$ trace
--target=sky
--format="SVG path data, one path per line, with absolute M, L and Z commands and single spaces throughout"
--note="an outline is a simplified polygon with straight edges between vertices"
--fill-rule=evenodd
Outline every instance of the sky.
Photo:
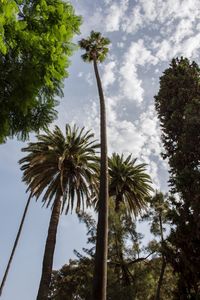
M 75 41 L 88 36 L 91 30 L 99 31 L 111 40 L 109 55 L 104 63 L 99 66 L 100 72 L 105 93 L 108 123 L 108 134 L 109 154 L 114 152 L 130 154 L 147 164 L 147 172 L 151 175 L 154 188 L 167 192 L 167 181 L 168 177 L 167 164 L 160 156 L 162 149 L 159 125 L 154 106 L 154 97 L 157 93 L 159 88 L 159 78 L 168 66 L 172 58 L 184 56 L 199 63 L 200 55 L 200 0 L 194 0 L 81 0 L 71 0 L 77 14 L 83 17 L 80 36 L 76 37 Z M 41 199 L 36 202 L 32 201 L 25 223 L 21 239 L 18 246 L 1 300 L 35 300 L 41 273 L 41 267 L 50 214 L 50 209 L 42 208 Z M 20 150 L 27 145 L 14 139 L 0 146 L 0 188 L 1 192 L 0 211 L 0 279 L 1 279 L 10 253 L 27 198 L 25 185 L 21 181 L 22 173 L 19 168 L 18 161 L 23 155 Z M 75 123 L 79 126 L 84 126 L 94 131 L 97 137 L 99 136 L 99 105 L 96 84 L 92 65 L 82 62 L 80 49 L 71 57 L 71 65 L 69 69 L 70 76 L 65 80 L 64 89 L 64 96 L 60 101 L 58 108 L 58 117 L 55 123 L 63 129 L 66 123 Z M 86 239 L 84 226 L 80 224 L 75 214 L 61 216 L 58 231 L 56 249 L 54 257 L 54 269 L 58 269 L 70 259 L 74 257 L 73 249 L 80 250 L 85 244 Z M 137 229 L 144 231 L 144 227 Z M 29 138 L 33 140 L 34 134 Z

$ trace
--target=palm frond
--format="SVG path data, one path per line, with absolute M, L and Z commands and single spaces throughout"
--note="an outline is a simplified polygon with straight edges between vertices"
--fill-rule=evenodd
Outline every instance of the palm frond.
M 109 39 L 102 36 L 100 32 L 97 32 L 91 31 L 90 35 L 87 39 L 83 39 L 79 41 L 79 45 L 81 49 L 85 50 L 85 52 L 82 56 L 82 59 L 87 62 L 90 62 L 94 60 L 101 62 L 103 62 L 105 59 L 109 50 L 108 45 L 110 44 L 110 40 Z
M 145 208 L 147 204 L 145 200 L 146 198 L 153 189 L 151 186 L 151 180 L 150 176 L 146 172 L 146 164 L 135 164 L 137 159 L 132 159 L 132 156 L 130 155 L 125 158 L 123 154 L 121 155 L 114 153 L 109 160 L 109 177 L 110 175 L 109 192 L 110 196 L 115 200 L 116 204 L 116 208 L 119 208 L 119 205 L 122 203 L 127 207 L 130 213 L 136 216 Z
M 82 128 L 80 129 L 75 125 L 71 127 L 68 123 L 65 129 L 65 136 L 57 125 L 53 131 L 47 130 L 43 135 L 37 135 L 37 141 L 33 143 L 29 143 L 27 147 L 23 148 L 22 151 L 27 153 L 27 155 L 19 161 L 23 175 L 22 180 L 27 184 L 28 188 L 37 199 L 42 196 L 42 201 L 47 207 L 51 204 L 54 205 L 54 201 L 59 194 L 62 200 L 62 212 L 64 209 L 66 213 L 76 207 L 77 212 L 85 204 L 90 206 L 98 187 L 99 158 L 96 154 L 96 151 L 99 147 L 99 143 L 93 139 L 94 137 L 93 133 Z

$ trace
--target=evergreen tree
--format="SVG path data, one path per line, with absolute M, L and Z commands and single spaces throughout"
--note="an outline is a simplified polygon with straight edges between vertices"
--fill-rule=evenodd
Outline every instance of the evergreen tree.
M 178 58 L 172 60 L 169 68 L 165 70 L 164 74 L 160 79 L 160 88 L 158 93 L 155 97 L 155 103 L 162 131 L 162 139 L 165 150 L 163 157 L 168 159 L 169 163 L 170 179 L 170 184 L 173 192 L 178 194 L 177 199 L 173 199 L 176 209 L 172 215 L 173 224 L 176 228 L 172 227 L 170 238 L 171 246 L 167 259 L 171 262 L 175 271 L 179 274 L 179 284 L 178 299 L 189 299 L 200 294 L 199 288 L 200 286 L 200 257 L 199 253 L 200 237 L 200 70 L 198 66 L 195 62 L 191 62 L 186 58 Z

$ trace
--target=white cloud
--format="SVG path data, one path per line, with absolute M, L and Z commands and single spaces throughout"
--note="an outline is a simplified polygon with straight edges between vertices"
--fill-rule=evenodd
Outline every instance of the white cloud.
M 189 58 L 193 58 L 193 59 L 199 56 L 200 46 L 200 33 L 197 34 L 186 38 L 180 42 L 174 43 L 170 40 L 164 40 L 160 43 L 154 43 L 154 48 L 158 50 L 157 51 L 155 55 L 159 60 L 164 61 L 170 60 L 174 57 L 180 56 L 184 56 Z
M 93 84 L 93 77 L 92 73 L 88 73 L 85 77 L 85 79 L 90 86 L 94 85 Z
M 144 13 L 144 20 L 148 19 L 148 21 L 152 21 L 152 23 L 155 19 L 157 15 L 156 6 L 156 1 L 152 1 L 140 0 L 140 2 L 142 9 Z
M 115 74 L 116 62 L 114 61 L 110 61 L 110 62 L 104 65 L 102 78 L 102 82 L 105 89 L 109 86 L 113 84 L 114 83 L 116 79 Z
M 154 43 L 153 47 L 158 50 L 157 51 L 157 52 L 155 56 L 160 60 L 163 61 L 167 60 L 171 57 L 173 57 L 173 55 L 172 51 L 173 47 L 172 43 L 168 40 L 163 40 L 162 42 Z
M 172 41 L 176 43 L 178 43 L 182 41 L 185 38 L 193 34 L 193 29 L 192 22 L 188 19 L 181 19 L 176 28 L 175 32 L 171 38 Z
M 134 101 L 139 104 L 143 101 L 143 97 L 144 91 L 142 87 L 142 81 L 143 80 L 139 79 L 138 72 L 138 66 L 144 66 L 148 64 L 156 64 L 157 60 L 151 53 L 151 51 L 146 48 L 144 44 L 144 41 L 140 39 L 136 43 L 132 42 L 126 53 L 125 52 L 124 56 L 120 70 L 120 73 L 121 77 L 119 81 L 120 81 L 120 87 L 123 94 L 127 99 Z
M 113 1 L 111 0 L 104 0 L 104 3 L 107 5 L 111 3 Z
M 179 45 L 178 53 L 180 53 L 180 55 L 183 55 L 189 58 L 193 57 L 197 57 L 199 56 L 200 46 L 200 33 L 198 34 L 193 36 L 184 41 L 181 45 Z
M 138 5 L 136 5 L 132 10 L 130 14 L 125 16 L 122 21 L 122 25 L 121 26 L 123 31 L 125 31 L 127 33 L 135 33 L 141 26 L 142 28 L 143 21 L 144 23 L 143 17 L 141 13 L 141 7 Z
M 80 8 L 79 6 L 76 12 L 76 13 L 82 15 L 80 16 L 84 16 L 84 20 L 88 20 L 83 22 L 81 26 L 81 34 L 84 38 L 85 37 L 90 34 L 91 30 L 103 32 L 101 31 L 104 31 L 104 17 L 102 13 L 102 9 L 101 8 L 97 8 L 91 15 L 90 10 L 86 9 L 82 6 Z
M 110 32 L 117 31 L 120 29 L 121 20 L 122 20 L 128 7 L 128 0 L 121 0 L 120 3 L 114 3 L 110 5 L 107 11 L 105 21 L 106 31 Z
M 144 21 L 148 24 L 155 21 L 156 19 L 159 23 L 164 24 L 166 24 L 166 21 L 170 21 L 170 23 L 178 19 L 187 18 L 193 21 L 199 16 L 200 7 L 200 3 L 199 0 L 164 0 L 166 1 L 158 0 L 154 0 L 148 1 L 144 0 L 140 0 L 139 3 L 142 9 L 144 17 Z
M 120 86 L 122 94 L 128 99 L 134 101 L 139 104 L 140 103 L 143 101 L 143 97 L 144 91 L 142 87 L 142 80 L 138 79 L 137 68 L 134 63 L 129 63 L 126 59 L 120 70 L 121 79 L 120 80 Z

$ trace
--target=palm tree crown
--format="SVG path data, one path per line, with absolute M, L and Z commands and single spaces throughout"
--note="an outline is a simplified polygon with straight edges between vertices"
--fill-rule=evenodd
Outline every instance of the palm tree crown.
M 150 187 L 151 180 L 149 175 L 145 173 L 145 164 L 135 164 L 136 160 L 132 158 L 130 154 L 126 159 L 123 154 L 121 155 L 114 153 L 110 159 L 109 157 L 109 174 L 110 178 L 109 189 L 109 194 L 115 201 L 115 208 L 117 212 L 122 201 L 126 206 L 131 214 L 132 213 L 136 216 L 146 205 L 145 197 L 149 196 L 149 192 L 154 190 Z
M 38 140 L 37 142 L 29 143 L 28 147 L 22 149 L 22 151 L 30 153 L 27 156 L 20 160 L 21 168 L 24 171 L 23 178 L 32 194 L 37 200 L 44 191 L 44 194 L 42 200 L 48 207 L 58 194 L 62 197 L 62 211 L 65 207 L 65 212 L 67 213 L 70 207 L 73 209 L 75 197 L 77 202 L 75 207 L 79 210 L 81 203 L 84 207 L 84 196 L 86 199 L 86 205 L 90 204 L 93 197 L 96 197 L 96 193 L 98 188 L 98 183 L 96 178 L 96 174 L 98 170 L 98 159 L 95 154 L 96 148 L 100 147 L 95 141 L 91 141 L 93 134 L 89 131 L 85 132 L 83 127 L 80 131 L 75 125 L 72 129 L 67 123 L 66 128 L 66 135 L 65 137 L 57 125 L 52 133 L 48 129 L 45 134 L 37 136 Z
M 100 32 L 96 32 L 92 31 L 91 32 L 90 36 L 86 39 L 82 39 L 79 43 L 80 48 L 85 50 L 86 51 L 82 56 L 83 60 L 88 62 L 92 62 L 93 60 L 101 62 L 104 61 L 109 50 L 107 46 L 110 44 L 110 40 L 109 39 L 102 36 Z

